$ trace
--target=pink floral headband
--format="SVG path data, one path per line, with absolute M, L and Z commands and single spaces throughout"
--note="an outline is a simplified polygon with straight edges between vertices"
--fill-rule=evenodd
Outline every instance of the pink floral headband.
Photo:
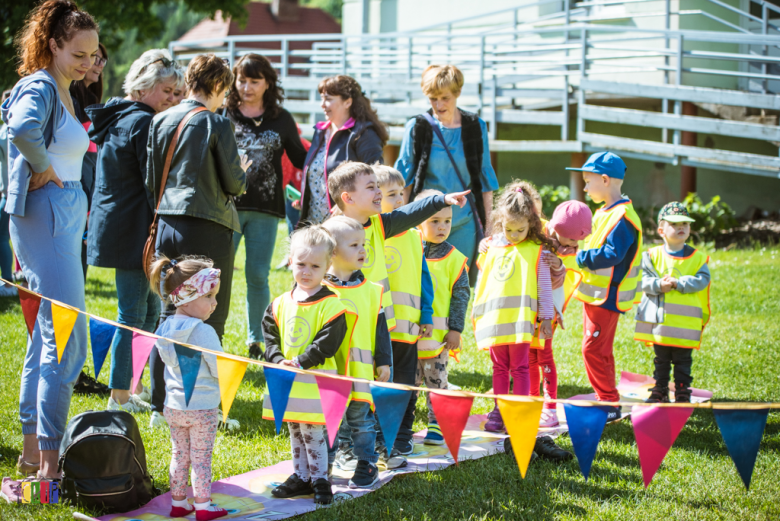
M 193 301 L 202 296 L 207 294 L 219 284 L 221 270 L 213 268 L 205 268 L 188 279 L 170 293 L 170 297 L 171 301 L 177 308 L 185 304 Z

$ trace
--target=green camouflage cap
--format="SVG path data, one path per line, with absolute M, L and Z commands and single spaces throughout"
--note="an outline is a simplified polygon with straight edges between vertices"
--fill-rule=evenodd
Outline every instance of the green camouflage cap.
M 671 202 L 663 206 L 659 213 L 658 220 L 659 222 L 663 220 L 671 223 L 694 222 L 694 219 L 690 217 L 687 209 L 685 205 L 679 202 Z

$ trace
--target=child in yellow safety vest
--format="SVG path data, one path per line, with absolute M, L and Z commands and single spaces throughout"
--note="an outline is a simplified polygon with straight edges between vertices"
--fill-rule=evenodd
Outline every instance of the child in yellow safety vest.
M 321 284 L 330 264 L 336 244 L 330 233 L 319 225 L 295 231 L 290 240 L 290 263 L 295 283 L 293 290 L 276 297 L 266 311 L 262 323 L 265 341 L 265 360 L 270 363 L 334 374 L 346 374 L 349 344 L 355 317 L 333 291 Z M 284 416 L 290 433 L 294 473 L 282 484 L 272 490 L 273 497 L 286 498 L 314 494 L 315 504 L 330 504 L 334 498 L 328 477 L 328 439 L 319 390 L 314 375 L 298 373 L 295 377 Z M 275 419 L 269 393 L 266 388 L 263 406 L 263 419 Z
M 452 208 L 444 208 L 421 224 L 419 228 L 422 234 L 425 255 L 433 282 L 433 332 L 431 338 L 421 338 L 418 342 L 418 357 L 416 385 L 423 383 L 430 389 L 448 389 L 448 361 L 450 356 L 458 360 L 462 332 L 464 328 L 470 293 L 467 264 L 468 258 L 446 241 L 450 233 L 452 225 Z M 424 443 L 431 445 L 440 445 L 445 442 L 432 407 L 429 392 L 427 396 L 428 416 L 428 428 Z M 421 198 L 441 194 L 435 190 L 423 190 L 416 198 Z
M 358 315 L 351 341 L 348 375 L 363 380 L 354 382 L 350 402 L 345 412 L 337 438 L 329 450 L 329 463 L 344 471 L 355 471 L 349 483 L 352 488 L 372 487 L 378 480 L 378 456 L 375 450 L 377 434 L 373 400 L 369 382 L 374 381 L 387 382 L 391 376 L 392 352 L 387 322 L 382 307 L 383 289 L 380 285 L 366 280 L 361 270 L 366 258 L 365 241 L 365 232 L 362 225 L 355 220 L 344 216 L 333 216 L 322 224 L 337 241 L 332 263 L 325 277 L 325 285 L 337 294 L 346 307 Z M 395 468 L 406 465 L 406 458 L 392 460 Z
M 542 252 L 543 245 L 554 253 L 556 249 L 552 241 L 542 232 L 542 224 L 527 183 L 517 181 L 506 186 L 498 201 L 493 217 L 496 234 L 491 238 L 487 252 L 479 256 L 477 263 L 481 273 L 477 283 L 472 313 L 473 327 L 478 349 L 489 350 L 493 366 L 493 393 L 499 395 L 509 393 L 510 376 L 514 380 L 513 393 L 519 395 L 530 395 L 529 352 L 533 338 L 544 339 L 552 337 L 552 320 L 555 316 L 553 304 L 549 262 Z M 485 429 L 492 432 L 502 431 L 505 427 L 497 406 L 489 414 Z
M 655 352 L 655 383 L 647 403 L 669 402 L 669 384 L 671 367 L 674 363 L 675 402 L 690 402 L 692 377 L 691 372 L 693 349 L 699 349 L 703 330 L 710 317 L 709 293 L 710 277 L 708 266 L 709 256 L 685 244 L 690 235 L 690 223 L 694 222 L 683 203 L 673 202 L 664 206 L 658 214 L 658 232 L 664 240 L 663 246 L 653 247 L 642 255 L 642 276 L 641 287 L 644 294 L 637 311 L 635 339 L 653 347 Z
M 391 333 L 393 360 L 393 382 L 415 385 L 418 367 L 418 340 L 430 338 L 433 330 L 433 287 L 429 270 L 423 251 L 423 240 L 419 230 L 413 228 L 385 240 L 385 260 L 390 288 L 393 298 L 393 307 L 397 326 Z M 404 178 L 400 172 L 391 167 L 383 165 L 372 165 L 382 192 L 382 213 L 389 213 L 404 206 Z M 396 452 L 401 456 L 413 453 L 413 428 L 417 399 L 417 394 L 412 392 L 391 453 Z M 384 447 L 384 440 L 380 429 L 379 436 L 380 445 Z

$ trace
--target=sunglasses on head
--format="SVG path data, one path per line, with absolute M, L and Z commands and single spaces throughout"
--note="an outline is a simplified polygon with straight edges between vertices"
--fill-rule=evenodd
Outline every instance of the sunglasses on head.
M 156 63 L 162 63 L 164 68 L 168 68 L 172 66 L 172 65 L 175 66 L 179 65 L 175 62 L 171 60 L 164 57 L 162 57 L 146 65 L 141 69 L 140 73 L 143 73 L 146 69 L 148 67 Z

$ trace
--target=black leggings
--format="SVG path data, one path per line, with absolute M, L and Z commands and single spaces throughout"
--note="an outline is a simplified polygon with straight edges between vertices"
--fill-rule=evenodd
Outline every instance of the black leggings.
M 693 349 L 654 344 L 655 356 L 654 362 L 655 366 L 654 377 L 656 381 L 656 385 L 666 388 L 669 384 L 671 367 L 674 363 L 674 380 L 676 384 L 682 384 L 686 387 L 690 386 L 693 380 L 691 375 L 692 363 L 692 355 Z
M 185 255 L 196 255 L 208 257 L 214 262 L 214 268 L 220 269 L 220 289 L 218 294 L 216 310 L 206 322 L 214 328 L 221 342 L 229 312 L 234 262 L 233 230 L 209 220 L 185 216 L 160 216 L 159 228 L 156 245 L 156 252 L 172 259 Z M 162 414 L 166 395 L 164 379 L 165 365 L 162 361 L 157 350 L 153 349 L 151 354 L 150 363 L 152 402 L 152 410 Z M 176 308 L 163 302 L 160 321 L 164 321 L 167 317 L 175 313 Z

